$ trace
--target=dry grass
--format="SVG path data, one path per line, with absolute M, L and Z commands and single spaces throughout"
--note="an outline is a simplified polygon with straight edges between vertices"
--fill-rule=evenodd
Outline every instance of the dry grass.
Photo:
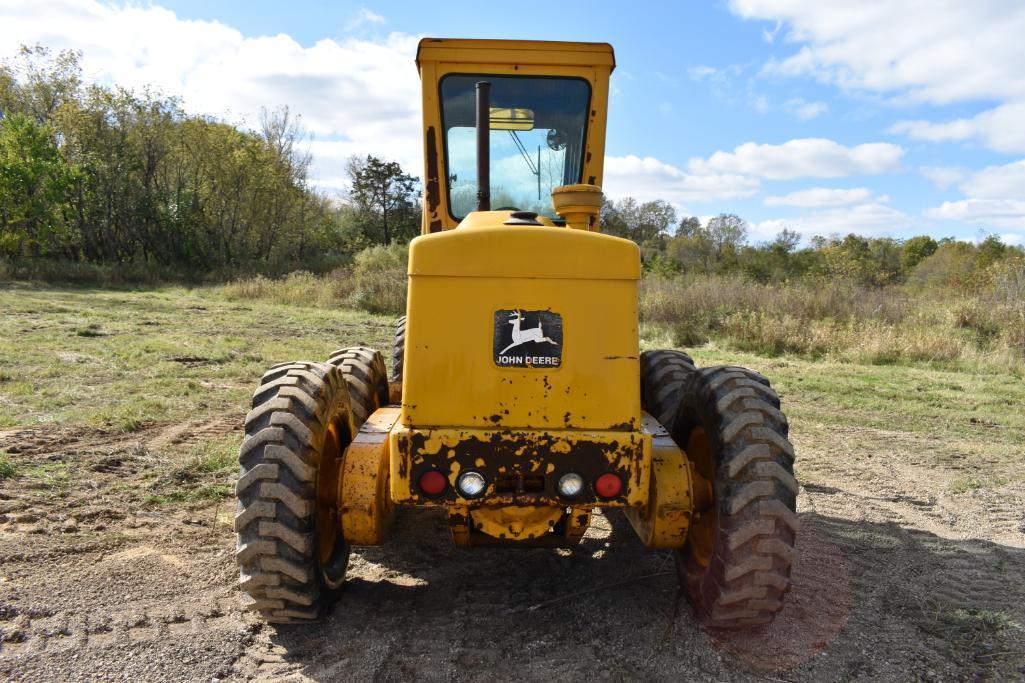
M 257 300 L 286 305 L 328 308 L 345 305 L 352 292 L 352 275 L 344 269 L 338 269 L 322 276 L 305 271 L 296 271 L 282 278 L 274 279 L 259 275 L 254 277 L 236 280 L 215 289 L 227 299 L 234 301 L 244 301 Z
M 692 348 L 714 341 L 728 348 L 773 356 L 792 354 L 873 364 L 924 362 L 1017 370 L 1025 368 L 1025 305 L 1014 287 L 999 279 L 988 289 L 969 294 L 958 290 L 925 290 L 906 287 L 871 288 L 844 281 L 813 280 L 781 285 L 759 284 L 739 277 L 695 276 L 666 279 L 648 275 L 641 284 L 640 315 L 643 323 L 666 331 L 673 345 Z M 277 304 L 323 308 L 355 308 L 374 314 L 401 315 L 406 307 L 405 247 L 374 247 L 358 254 L 352 269 L 339 269 L 322 276 L 298 271 L 278 280 L 257 276 L 214 288 L 214 293 L 233 301 L 264 301 Z
M 222 296 L 233 301 L 260 300 L 279 304 L 327 308 L 352 307 L 372 313 L 398 315 L 405 313 L 406 295 L 406 265 L 409 249 L 404 245 L 370 247 L 358 254 L 351 269 L 336 269 L 323 276 L 300 270 L 277 279 L 260 276 L 236 280 L 214 289 Z
M 952 291 L 925 293 L 902 288 L 866 288 L 848 282 L 822 281 L 774 286 L 749 282 L 739 278 L 714 277 L 648 278 L 642 284 L 640 307 L 642 321 L 668 329 L 674 344 L 693 347 L 715 340 L 736 349 L 768 355 L 799 354 L 815 357 L 833 356 L 841 359 L 874 364 L 914 361 L 949 363 L 970 362 L 1015 369 L 1025 365 L 1025 307 L 1020 301 L 1010 300 L 989 293 L 967 294 Z

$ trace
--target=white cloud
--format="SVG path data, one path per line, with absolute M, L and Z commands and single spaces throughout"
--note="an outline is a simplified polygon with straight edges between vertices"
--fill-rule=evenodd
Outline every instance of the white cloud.
M 697 81 L 703 80 L 707 78 L 714 77 L 720 73 L 716 68 L 705 65 L 698 65 L 687 68 L 687 71 L 690 78 Z
M 798 98 L 786 101 L 785 108 L 796 116 L 801 120 L 809 120 L 817 117 L 828 110 L 828 105 L 824 102 L 818 101 L 808 102 Z
M 967 177 L 969 171 L 963 167 L 945 166 L 922 166 L 919 170 L 921 174 L 939 188 L 944 190 L 955 184 L 959 183 Z
M 865 202 L 872 196 L 872 192 L 866 187 L 848 189 L 830 188 L 812 188 L 796 191 L 783 196 L 770 196 L 765 198 L 764 202 L 765 206 L 790 206 L 810 208 L 814 207 L 841 206 Z
M 735 174 L 699 174 L 689 173 L 651 157 L 627 156 L 618 157 L 611 156 L 605 158 L 604 189 L 609 196 L 616 198 L 631 196 L 642 201 L 664 199 L 672 203 L 713 201 L 711 200 L 746 197 L 756 194 L 760 184 L 757 179 Z
M 1011 229 L 1025 229 L 1025 200 L 1013 199 L 984 199 L 971 198 L 962 200 L 945 202 L 938 207 L 926 211 L 926 215 L 934 219 L 959 221 L 989 227 L 995 227 Z
M 763 40 L 767 43 L 771 44 L 774 43 L 777 36 L 782 27 L 782 22 L 777 21 L 775 26 L 773 29 L 763 28 L 762 33 Z
M 806 237 L 817 235 L 843 234 L 854 233 L 864 235 L 884 235 L 909 228 L 914 224 L 911 218 L 902 212 L 878 201 L 874 201 L 849 207 L 830 209 L 812 212 L 789 218 L 771 219 L 755 223 L 751 227 L 752 236 L 763 239 L 771 238 L 785 228 L 795 231 Z
M 743 70 L 743 66 L 736 64 L 720 68 L 704 65 L 691 66 L 687 70 L 688 75 L 692 80 L 699 81 L 709 81 L 715 84 L 724 85 L 730 82 L 734 78 L 740 75 Z
M 1025 152 L 1025 53 L 1025 5 L 1019 0 L 918 0 L 907 2 L 821 2 L 817 0 L 730 0 L 731 11 L 745 18 L 785 23 L 791 28 L 785 39 L 801 46 L 788 57 L 766 63 L 764 73 L 787 76 L 810 76 L 846 89 L 891 95 L 897 100 L 944 104 L 975 101 L 998 102 L 997 106 L 972 117 L 939 122 L 920 120 L 898 122 L 891 131 L 930 141 L 977 141 L 996 152 Z
M 421 173 L 420 109 L 419 82 L 413 62 L 418 38 L 396 32 L 379 41 L 350 38 L 339 40 L 323 39 L 306 48 L 287 35 L 248 37 L 221 22 L 185 20 L 157 5 L 108 5 L 92 0 L 56 0 L 44 3 L 27 0 L 6 1 L 0 23 L 0 43 L 10 56 L 19 44 L 41 43 L 55 49 L 82 50 L 84 72 L 93 80 L 140 89 L 149 86 L 170 94 L 183 96 L 188 110 L 255 125 L 262 106 L 271 109 L 286 103 L 316 137 L 313 173 L 331 187 L 337 174 L 337 160 L 331 156 L 346 153 L 386 153 L 415 173 Z M 367 13 L 363 20 L 379 23 Z
M 793 139 L 781 145 L 763 144 L 749 142 L 736 147 L 733 152 L 716 151 L 709 159 L 696 158 L 690 161 L 690 171 L 701 174 L 726 173 L 750 175 L 772 180 L 785 180 L 803 177 L 831 178 L 858 175 L 878 174 L 898 169 L 904 149 L 899 146 L 887 143 L 870 143 L 847 147 L 831 140 L 818 138 Z
M 988 167 L 970 175 L 961 183 L 960 188 L 966 196 L 976 198 L 1006 198 L 1025 199 L 1025 159 L 1007 164 Z
M 810 75 L 848 89 L 897 94 L 911 99 L 940 104 L 981 99 L 1011 100 L 1025 98 L 1025 72 L 1020 68 L 1025 59 L 1025 5 L 1018 0 L 921 0 L 909 2 L 822 2 L 818 0 L 730 0 L 731 11 L 745 18 L 787 23 L 790 28 L 787 41 L 804 44 L 793 55 L 767 65 L 769 71 L 786 75 Z
M 936 142 L 977 140 L 987 147 L 996 151 L 1006 153 L 1025 152 L 1025 101 L 1006 103 L 970 118 L 962 118 L 939 123 L 922 120 L 901 121 L 891 126 L 891 132 L 906 134 L 913 138 Z
M 926 210 L 926 215 L 937 219 L 959 221 L 991 228 L 1020 229 L 1025 228 L 1025 159 L 1003 165 L 993 166 L 965 175 L 958 186 L 965 198 L 960 200 L 944 202 L 940 206 Z
M 1008 233 L 1000 235 L 1000 240 L 1006 244 L 1021 246 L 1025 246 L 1025 234 L 1017 233 Z
M 382 25 L 387 22 L 384 17 L 371 11 L 364 7 L 359 10 L 353 18 L 346 24 L 346 29 L 351 31 L 368 24 Z

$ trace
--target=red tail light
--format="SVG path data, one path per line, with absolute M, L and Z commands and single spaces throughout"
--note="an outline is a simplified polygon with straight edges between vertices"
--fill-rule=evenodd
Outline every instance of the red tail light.
M 594 487 L 595 491 L 599 497 L 608 499 L 618 496 L 622 490 L 622 481 L 620 477 L 613 473 L 605 473 L 597 478 L 594 483 Z
M 447 488 L 448 482 L 445 476 L 440 472 L 436 470 L 428 470 L 421 475 L 418 482 L 421 492 L 428 496 L 436 496 L 441 494 Z

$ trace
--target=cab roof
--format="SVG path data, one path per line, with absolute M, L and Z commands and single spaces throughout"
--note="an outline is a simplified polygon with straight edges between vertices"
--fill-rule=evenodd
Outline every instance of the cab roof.
M 416 61 L 418 67 L 424 62 L 443 62 L 489 64 L 517 64 L 579 66 L 603 66 L 613 70 L 615 66 L 614 49 L 607 43 L 516 40 L 424 38 L 423 38 L 419 42 Z

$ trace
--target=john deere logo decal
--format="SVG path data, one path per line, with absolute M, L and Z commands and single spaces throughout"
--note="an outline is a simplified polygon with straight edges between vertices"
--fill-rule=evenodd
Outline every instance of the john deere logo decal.
M 561 315 L 550 311 L 530 311 L 518 309 L 510 310 L 503 309 L 495 312 L 494 319 L 494 362 L 500 367 L 557 367 L 561 365 L 563 334 Z

